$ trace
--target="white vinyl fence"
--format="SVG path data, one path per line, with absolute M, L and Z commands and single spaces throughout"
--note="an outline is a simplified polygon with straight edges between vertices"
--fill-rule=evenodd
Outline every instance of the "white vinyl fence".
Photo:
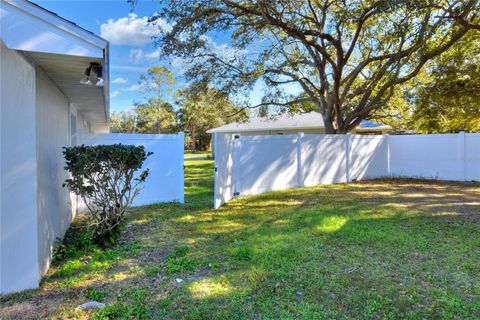
M 480 181 L 480 134 L 449 134 L 427 135 L 390 136 L 305 134 L 287 135 L 268 135 L 246 136 L 216 133 L 214 137 L 215 155 L 215 209 L 238 195 L 252 195 L 274 190 L 383 177 L 404 177 L 467 181 L 473 180 Z
M 183 165 L 184 159 L 184 137 L 183 133 L 176 134 L 88 134 L 83 137 L 82 143 L 86 145 L 115 144 L 120 143 L 128 145 L 143 145 L 147 151 L 154 153 L 147 158 L 142 169 L 149 168 L 149 174 L 140 193 L 134 201 L 133 205 L 143 205 L 158 202 L 184 202 L 184 170 Z M 81 208 L 78 209 L 81 213 Z

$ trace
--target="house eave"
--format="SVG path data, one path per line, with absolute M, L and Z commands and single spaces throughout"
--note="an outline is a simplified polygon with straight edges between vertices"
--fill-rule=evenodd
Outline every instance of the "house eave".
M 108 46 L 108 41 L 49 11 L 35 4 L 28 1 L 2 0 L 0 8 L 1 25 L 0 34 L 8 48 L 17 50 L 39 52 L 97 57 L 103 57 L 103 50 Z M 35 39 L 38 41 L 23 41 L 28 37 L 32 38 L 32 35 L 40 34 L 45 36 L 49 32 L 64 33 L 70 37 L 70 41 L 75 41 L 79 46 L 78 50 L 62 51 L 62 46 L 51 46 L 46 49 L 42 44 L 41 38 Z M 32 33 L 20 32 L 8 32 L 13 29 L 18 31 L 21 27 L 23 32 L 30 28 Z M 18 15 L 23 15 L 23 19 L 18 19 Z M 6 37 L 7 34 L 13 35 L 10 37 Z M 42 27 L 38 28 L 39 24 Z
M 33 3 L 26 1 L 2 0 L 0 4 L 0 38 L 8 49 L 16 50 L 24 54 L 38 67 L 42 68 L 48 76 L 58 87 L 73 106 L 93 125 L 100 128 L 108 128 L 109 116 L 109 46 L 108 41 L 49 11 Z M 102 64 L 104 85 L 100 87 L 80 85 L 79 82 L 87 68 L 92 62 Z

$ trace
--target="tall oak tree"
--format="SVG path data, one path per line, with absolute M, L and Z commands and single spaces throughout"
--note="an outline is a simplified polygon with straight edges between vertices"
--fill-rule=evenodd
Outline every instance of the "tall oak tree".
M 188 65 L 186 75 L 188 79 L 209 84 L 236 97 L 249 94 L 260 79 L 265 82 L 267 90 L 261 103 L 255 106 L 272 105 L 288 108 L 304 104 L 313 105 L 323 115 L 326 133 L 346 133 L 365 119 L 369 119 L 376 110 L 383 108 L 395 93 L 395 88 L 415 77 L 427 62 L 446 51 L 469 32 L 478 32 L 480 5 L 478 0 L 278 0 L 171 0 L 164 7 L 162 11 L 151 16 L 151 23 L 163 18 L 173 26 L 170 30 L 159 33 L 156 42 L 163 56 L 183 59 Z M 226 43 L 217 45 L 211 38 L 212 34 L 220 35 Z M 247 107 L 254 107 L 245 99 Z

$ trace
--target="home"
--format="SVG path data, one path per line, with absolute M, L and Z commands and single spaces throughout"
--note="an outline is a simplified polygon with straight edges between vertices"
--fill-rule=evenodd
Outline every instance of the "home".
M 244 122 L 236 122 L 208 130 L 207 133 L 238 133 L 244 135 L 262 135 L 285 134 L 293 134 L 301 132 L 306 133 L 325 133 L 325 128 L 322 116 L 317 112 L 308 112 L 310 113 L 292 114 L 283 114 L 273 117 L 264 117 L 252 118 Z M 360 125 L 351 131 L 356 134 L 368 134 L 370 135 L 385 134 L 392 130 L 391 126 L 376 123 L 369 121 L 362 121 Z
M 109 50 L 107 41 L 67 20 L 28 1 L 2 0 L 0 4 L 0 51 L 1 61 L 0 140 L 0 215 L 1 219 L 0 248 L 0 292 L 5 293 L 37 287 L 41 278 L 46 272 L 50 263 L 53 243 L 57 237 L 63 236 L 76 212 L 76 199 L 61 184 L 68 177 L 63 167 L 62 147 L 74 145 L 83 133 L 97 133 L 108 132 L 109 110 L 109 89 L 108 68 Z

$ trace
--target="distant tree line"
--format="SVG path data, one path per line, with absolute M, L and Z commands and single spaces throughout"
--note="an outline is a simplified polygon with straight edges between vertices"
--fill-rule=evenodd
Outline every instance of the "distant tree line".
M 164 100 L 164 94 L 171 91 L 175 82 L 172 73 L 164 67 L 157 66 L 149 69 L 146 75 L 142 75 L 139 82 L 139 86 L 144 94 L 144 101 L 135 103 L 133 110 L 112 113 L 110 119 L 110 129 L 112 133 L 137 133 L 168 134 L 185 131 L 185 149 L 201 151 L 208 149 L 212 136 L 205 131 L 232 122 L 248 119 L 248 110 L 237 107 L 227 96 L 218 90 L 207 86 L 191 86 L 178 89 L 174 94 L 174 100 L 173 104 Z

